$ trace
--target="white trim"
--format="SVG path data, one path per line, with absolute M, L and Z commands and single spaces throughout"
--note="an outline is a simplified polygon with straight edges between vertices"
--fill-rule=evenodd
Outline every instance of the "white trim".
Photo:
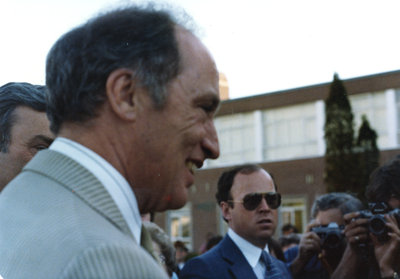
M 319 100 L 315 102 L 316 123 L 316 127 L 317 131 L 316 131 L 318 147 L 318 154 L 322 156 L 325 154 L 326 144 L 325 146 L 324 133 L 325 113 L 325 105 L 324 101 L 320 100 Z
M 385 91 L 386 103 L 386 117 L 388 136 L 388 147 L 391 148 L 396 147 L 398 146 L 397 133 L 398 122 L 397 114 L 398 114 L 396 105 L 396 101 L 395 90 L 393 89 L 389 89 Z
M 256 110 L 255 112 L 254 110 L 254 131 L 255 135 L 254 142 L 255 152 L 255 156 L 254 160 L 257 161 L 262 161 L 263 159 L 263 128 L 262 113 L 260 110 Z

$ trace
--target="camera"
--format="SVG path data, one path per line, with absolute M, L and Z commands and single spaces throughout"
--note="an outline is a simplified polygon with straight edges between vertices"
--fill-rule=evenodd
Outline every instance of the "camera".
M 321 245 L 322 249 L 335 249 L 339 247 L 340 247 L 343 242 L 344 236 L 343 232 L 344 226 L 338 226 L 337 223 L 331 223 L 327 226 L 320 226 L 311 228 L 311 231 L 316 233 L 319 237 L 321 240 Z
M 364 218 L 369 219 L 368 223 L 368 227 L 369 231 L 375 235 L 379 241 L 383 242 L 387 240 L 387 236 L 388 230 L 386 226 L 385 214 L 389 214 L 395 216 L 398 222 L 400 221 L 400 210 L 397 209 L 390 211 L 387 205 L 383 201 L 378 203 L 369 203 L 370 211 L 366 210 L 360 211 L 360 214 L 358 218 Z

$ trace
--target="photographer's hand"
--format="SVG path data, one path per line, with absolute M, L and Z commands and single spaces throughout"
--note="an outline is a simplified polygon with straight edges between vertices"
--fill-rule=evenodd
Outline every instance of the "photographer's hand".
M 367 230 L 368 219 L 362 218 L 356 218 L 360 215 L 357 211 L 344 215 L 345 225 L 344 233 L 346 240 L 347 244 L 341 260 L 331 276 L 332 279 L 350 279 L 357 278 L 357 276 L 360 272 L 360 268 L 362 268 L 362 262 L 360 250 L 360 244 L 367 242 L 368 238 L 368 228 Z
M 380 242 L 375 235 L 371 234 L 371 238 L 373 242 L 375 255 L 378 262 L 382 278 L 383 277 L 388 277 L 393 276 L 394 272 L 399 269 L 400 265 L 400 231 L 396 219 L 393 215 L 384 215 L 387 222 L 386 225 L 388 229 L 388 235 L 389 239 L 384 242 Z
M 319 253 L 321 249 L 320 244 L 320 238 L 314 232 L 310 232 L 311 228 L 318 225 L 313 222 L 307 226 L 307 232 L 305 232 L 301 238 L 299 245 L 299 252 L 297 256 L 290 266 L 291 272 L 294 278 L 301 273 L 308 262 L 313 256 Z
M 368 219 L 364 218 L 359 218 L 359 212 L 353 212 L 344 215 L 345 225 L 344 233 L 349 247 L 355 251 L 360 249 L 360 243 L 367 243 L 369 239 L 368 223 Z

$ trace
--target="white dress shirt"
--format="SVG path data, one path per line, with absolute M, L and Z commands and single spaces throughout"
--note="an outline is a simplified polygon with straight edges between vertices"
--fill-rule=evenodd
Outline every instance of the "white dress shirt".
M 109 193 L 118 207 L 121 213 L 128 225 L 137 243 L 140 244 L 141 228 L 142 222 L 136 198 L 126 179 L 109 163 L 104 159 L 93 151 L 74 141 L 61 137 L 57 137 L 55 141 L 51 145 L 49 149 L 59 152 L 73 159 L 89 170 L 102 184 Z
M 260 260 L 262 249 L 252 244 L 240 236 L 236 233 L 229 227 L 228 232 L 229 236 L 232 240 L 238 247 L 252 268 L 258 279 L 265 279 L 266 268 L 264 263 Z M 264 249 L 269 254 L 268 244 Z

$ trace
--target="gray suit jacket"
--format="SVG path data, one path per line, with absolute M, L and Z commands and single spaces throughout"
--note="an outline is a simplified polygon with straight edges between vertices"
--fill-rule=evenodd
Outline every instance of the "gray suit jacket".
M 0 195 L 0 273 L 5 279 L 20 278 L 36 278 L 40 279 L 51 278 L 167 278 L 166 274 L 147 252 L 136 243 L 122 215 L 109 194 L 100 182 L 88 171 L 75 161 L 57 152 L 50 150 L 45 150 L 38 153 L 23 170 L 3 191 Z

